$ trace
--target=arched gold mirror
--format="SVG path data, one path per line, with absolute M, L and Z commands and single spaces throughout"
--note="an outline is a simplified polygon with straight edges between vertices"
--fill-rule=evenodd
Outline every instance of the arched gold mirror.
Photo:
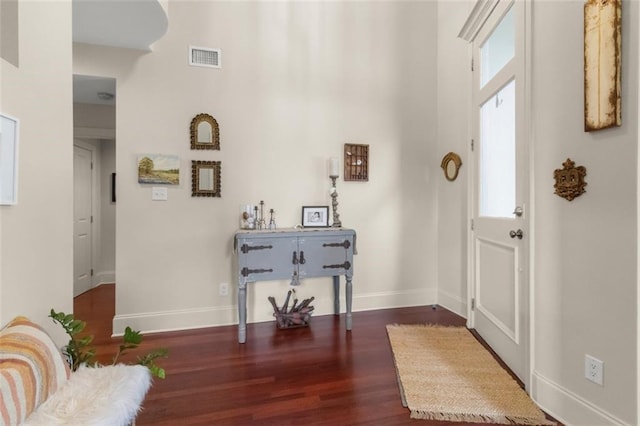
M 221 197 L 220 180 L 221 161 L 192 161 L 192 197 Z
M 191 123 L 190 129 L 191 139 L 191 149 L 204 149 L 219 150 L 220 148 L 219 133 L 219 127 L 217 121 L 209 114 L 202 113 L 194 117 Z
M 441 167 L 443 170 L 445 177 L 448 181 L 453 181 L 457 178 L 460 168 L 462 164 L 461 158 L 456 153 L 450 152 L 444 156 L 441 163 Z

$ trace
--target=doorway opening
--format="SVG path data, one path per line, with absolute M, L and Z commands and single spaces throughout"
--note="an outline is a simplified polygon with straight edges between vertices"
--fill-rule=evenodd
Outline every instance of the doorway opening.
M 112 78 L 78 75 L 73 75 L 74 123 L 74 293 L 74 297 L 103 284 L 115 284 L 116 277 L 115 258 L 115 240 L 116 206 L 115 192 L 116 152 L 115 135 L 116 81 Z

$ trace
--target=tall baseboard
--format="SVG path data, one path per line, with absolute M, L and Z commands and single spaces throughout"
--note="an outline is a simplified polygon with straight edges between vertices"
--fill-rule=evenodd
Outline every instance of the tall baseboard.
M 462 300 L 459 296 L 440 290 L 438 290 L 437 295 L 437 303 L 447 309 L 465 318 L 467 317 L 467 304 L 466 300 Z
M 114 336 L 121 335 L 127 326 L 145 333 L 182 330 L 238 324 L 238 311 L 236 305 L 223 306 L 204 308 L 142 313 L 126 315 L 116 315 L 113 320 L 113 326 Z M 436 303 L 437 293 L 435 289 L 420 289 L 412 291 L 372 293 L 361 295 L 354 295 L 352 308 L 353 312 L 371 310 L 413 306 L 430 305 Z M 247 314 L 247 323 L 274 321 L 273 312 L 269 310 L 268 304 L 264 304 L 265 308 L 254 312 L 250 310 Z M 314 301 L 315 310 L 314 316 L 333 314 L 333 299 L 325 298 L 319 298 Z M 345 312 L 346 301 L 341 297 L 340 302 L 340 312 Z
M 542 409 L 559 421 L 566 425 L 623 425 L 630 424 L 616 417 L 549 379 L 534 371 L 531 390 L 531 396 Z
M 116 315 L 113 320 L 113 335 L 118 336 L 123 334 L 124 330 L 127 326 L 145 333 L 174 331 L 226 325 L 237 324 L 238 320 L 237 309 L 234 305 L 217 307 L 141 313 L 126 315 Z
M 437 290 L 434 288 L 427 288 L 425 289 L 414 289 L 406 291 L 380 292 L 376 293 L 360 294 L 353 297 L 353 311 L 362 311 L 405 307 L 414 306 L 431 305 L 437 303 Z M 344 301 L 341 300 L 341 306 L 344 307 Z

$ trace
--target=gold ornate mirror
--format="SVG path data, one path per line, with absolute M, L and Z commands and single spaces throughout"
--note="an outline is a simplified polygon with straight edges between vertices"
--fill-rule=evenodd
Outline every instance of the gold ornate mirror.
M 461 158 L 456 153 L 450 152 L 444 156 L 441 163 L 441 167 L 443 170 L 445 177 L 448 181 L 453 181 L 457 178 L 460 168 L 462 164 Z
M 220 148 L 219 133 L 219 127 L 217 121 L 209 114 L 202 113 L 195 116 L 191 122 L 190 128 L 191 140 L 191 149 L 202 149 L 219 150 Z
M 221 197 L 220 182 L 221 161 L 192 161 L 192 197 Z

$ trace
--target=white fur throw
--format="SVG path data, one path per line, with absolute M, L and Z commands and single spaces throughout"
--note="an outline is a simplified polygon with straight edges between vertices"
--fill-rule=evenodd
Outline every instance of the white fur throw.
M 140 365 L 119 365 L 92 368 L 83 366 L 71 375 L 67 383 L 51 396 L 26 420 L 25 425 L 49 426 L 61 425 L 104 426 L 130 425 L 135 418 L 151 384 L 151 377 L 148 368 Z

